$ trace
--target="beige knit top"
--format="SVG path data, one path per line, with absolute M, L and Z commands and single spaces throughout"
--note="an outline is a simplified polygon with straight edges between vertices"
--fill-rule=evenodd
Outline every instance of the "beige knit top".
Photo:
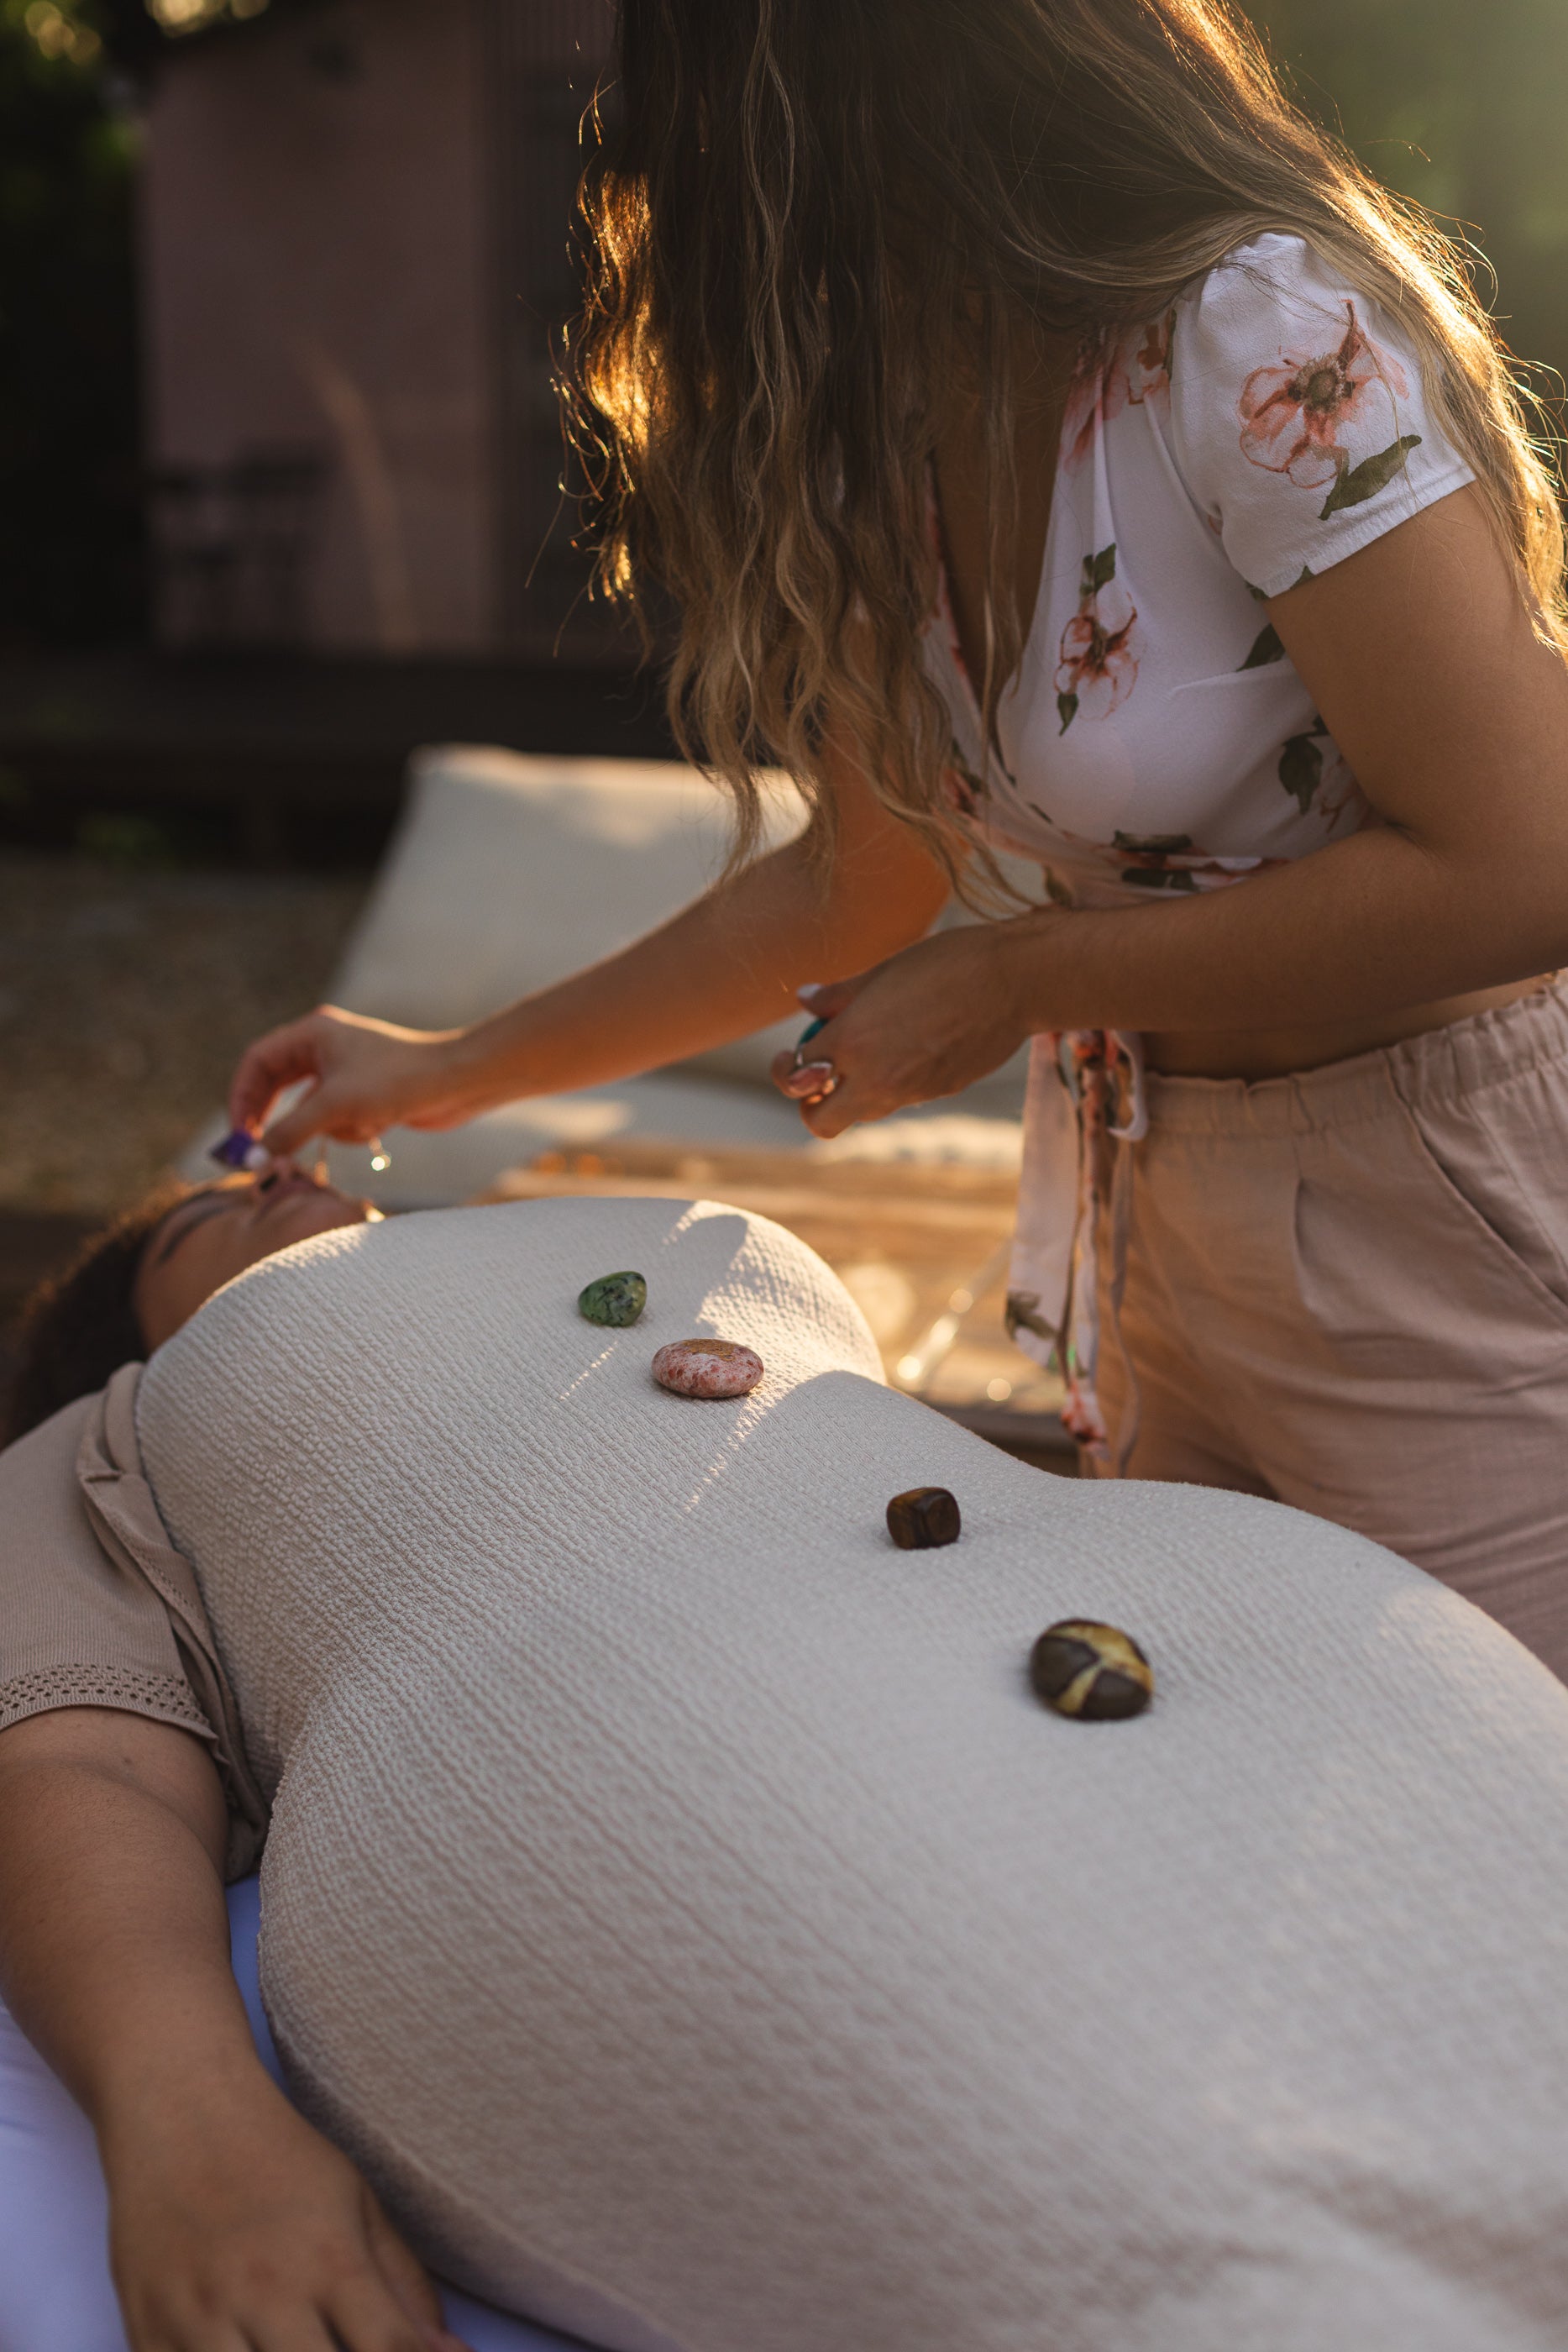
M 884 1385 L 869 1329 L 830 1269 L 781 1228 L 710 1202 L 556 1200 L 421 1215 L 316 1236 L 229 1284 L 147 1364 L 26 1441 L 0 1465 L 0 1643 L 6 1705 L 126 1704 L 212 1740 L 246 1852 L 272 1808 L 262 1871 L 261 1990 L 295 2096 L 360 2165 L 421 2253 L 457 2284 L 616 2352 L 1076 2352 L 1560 2351 L 1568 2339 L 1568 1690 L 1503 1632 L 1448 1590 L 1341 1528 L 1247 1496 L 1040 1475 Z M 1124 1626 L 1155 1661 L 1155 1701 L 1135 1722 L 1071 1724 L 1037 1705 L 1025 1666 L 1044 1624 L 1084 1613 Z M 669 1396 L 649 1376 L 655 1348 L 702 1332 L 754 1344 L 767 1377 L 727 1404 Z M 926 1483 L 960 1498 L 961 1540 L 912 1554 L 888 1540 L 887 1498 Z M 643 1322 L 606 1331 L 575 1311 L 585 1281 L 629 1266 L 649 1282 Z
M 64 1706 L 104 1706 L 176 1725 L 210 1744 L 230 1811 L 227 1875 L 237 1878 L 255 1867 L 266 1831 L 267 1811 L 246 1761 L 238 1716 L 192 1568 L 169 1539 L 143 1473 L 133 1413 L 142 1367 L 129 1363 L 100 1393 L 77 1400 L 0 1454 L 0 1729 L 32 1715 Z

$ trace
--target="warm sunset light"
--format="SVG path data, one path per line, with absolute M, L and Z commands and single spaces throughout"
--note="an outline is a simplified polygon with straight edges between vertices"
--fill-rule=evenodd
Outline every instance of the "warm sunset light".
M 165 30 L 177 35 L 198 31 L 226 16 L 237 22 L 259 16 L 270 4 L 270 0 L 144 0 L 149 13 Z
M 217 2352 L 220 2346 L 455 2352 L 1568 2352 L 1568 0 L 0 0 L 0 2352 Z

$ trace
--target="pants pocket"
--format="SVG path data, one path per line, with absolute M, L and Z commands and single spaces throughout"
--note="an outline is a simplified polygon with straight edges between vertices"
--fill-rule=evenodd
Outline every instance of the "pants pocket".
M 1552 1241 L 1547 1218 L 1532 1207 L 1527 1181 L 1511 1164 L 1505 1149 L 1481 1117 L 1466 1106 L 1445 1118 L 1432 1118 L 1407 1106 L 1413 1138 L 1429 1169 L 1468 1220 L 1479 1242 L 1498 1267 L 1568 1333 L 1568 1264 Z M 1564 1179 L 1563 1224 L 1568 1228 L 1568 1179 Z

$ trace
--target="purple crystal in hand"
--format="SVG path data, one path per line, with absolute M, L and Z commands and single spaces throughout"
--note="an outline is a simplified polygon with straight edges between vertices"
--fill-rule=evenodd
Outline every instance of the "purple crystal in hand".
M 235 1129 L 210 1150 L 208 1156 L 219 1165 L 233 1170 L 254 1173 L 270 1165 L 272 1155 L 244 1129 Z

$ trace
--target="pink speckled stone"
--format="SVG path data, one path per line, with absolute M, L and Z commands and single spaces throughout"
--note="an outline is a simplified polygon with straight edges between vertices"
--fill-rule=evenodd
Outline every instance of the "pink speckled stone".
M 748 1347 L 721 1339 L 697 1338 L 669 1343 L 656 1350 L 652 1366 L 654 1381 L 674 1393 L 704 1399 L 727 1399 L 748 1393 L 763 1377 L 764 1368 L 761 1359 Z

